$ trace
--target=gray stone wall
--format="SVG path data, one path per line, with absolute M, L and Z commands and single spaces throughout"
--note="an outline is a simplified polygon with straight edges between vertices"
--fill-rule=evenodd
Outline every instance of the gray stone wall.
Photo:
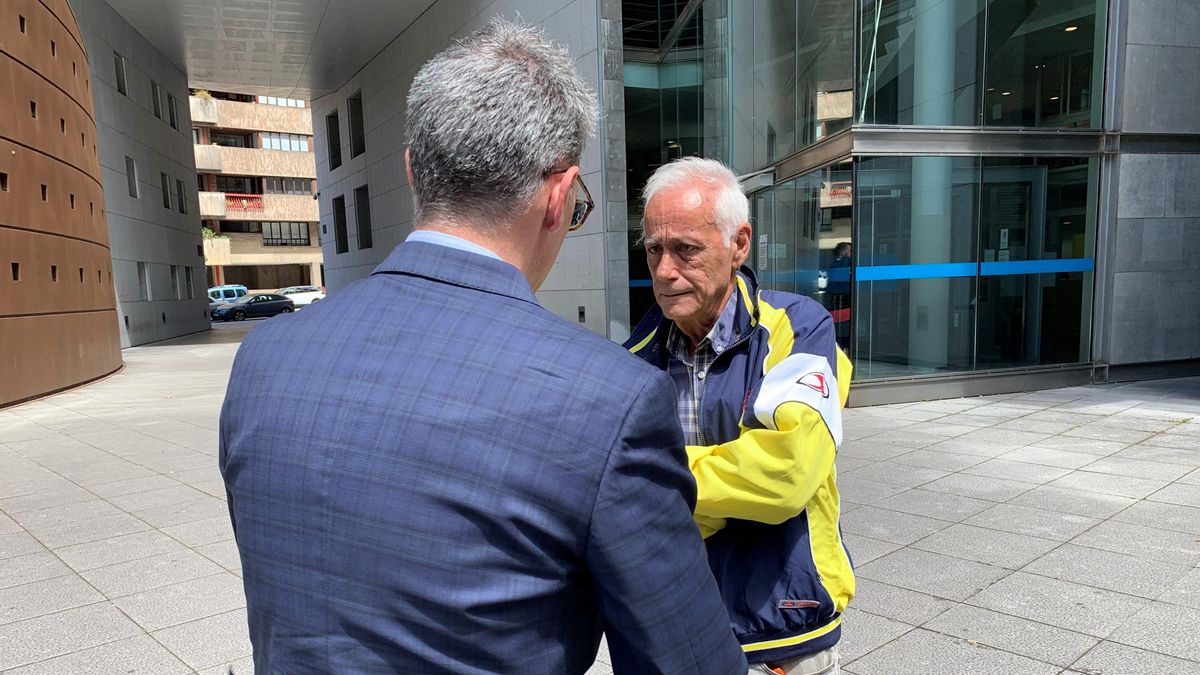
M 1098 329 L 1106 336 L 1096 360 L 1118 365 L 1200 358 L 1200 154 L 1121 154 L 1110 165 L 1116 173 L 1117 205 L 1107 267 L 1109 295 L 1102 299 L 1108 318 Z M 1200 134 L 1200 3 L 1193 0 L 1130 0 L 1120 3 L 1124 30 L 1123 54 L 1115 55 L 1119 68 L 1118 128 L 1125 133 Z
M 582 176 L 599 205 L 582 230 L 568 236 L 551 274 L 538 295 L 544 306 L 574 323 L 583 307 L 585 327 L 618 340 L 628 332 L 627 254 L 625 250 L 623 92 L 621 87 L 619 3 L 589 0 L 549 3 L 526 0 L 439 0 L 338 91 L 312 102 L 326 285 L 334 293 L 371 272 L 413 229 L 412 199 L 403 167 L 405 94 L 421 65 L 453 40 L 481 27 L 496 14 L 542 26 L 551 38 L 568 47 L 582 76 L 596 88 L 602 108 L 601 126 L 582 159 Z M 346 98 L 361 91 L 367 151 L 354 159 L 349 156 Z M 373 247 L 358 249 L 353 199 L 354 188 L 367 184 L 370 190 Z M 339 115 L 343 163 L 338 169 L 329 169 L 325 117 L 336 109 Z M 332 199 L 346 196 L 349 252 L 335 253 Z
M 1111 317 L 1108 363 L 1117 364 L 1200 358 L 1200 155 L 1145 154 L 1120 156 L 1118 173 L 1119 189 L 1116 232 L 1113 239 Z
M 129 347 L 208 329 L 205 267 L 202 253 L 195 162 L 193 153 L 187 77 L 105 2 L 74 0 L 72 4 L 88 52 L 97 129 L 97 142 L 111 247 L 122 347 Z M 187 299 L 185 282 L 182 301 L 173 291 L 171 265 L 191 270 L 193 299 Z M 114 50 L 126 59 L 127 96 L 117 92 Z M 131 157 L 137 164 L 139 198 L 129 196 L 125 157 Z M 137 263 L 147 263 L 151 299 L 142 301 Z M 162 119 L 153 114 L 151 80 L 158 84 L 161 90 Z M 164 207 L 160 176 L 163 172 L 169 176 L 171 209 Z M 175 180 L 183 180 L 186 214 L 179 213 Z M 177 129 L 169 126 L 168 94 L 176 99 Z

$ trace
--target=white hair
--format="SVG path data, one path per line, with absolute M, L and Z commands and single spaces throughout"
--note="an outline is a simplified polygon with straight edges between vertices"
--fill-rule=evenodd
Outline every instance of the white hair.
M 481 30 L 445 49 L 423 66 L 413 80 L 407 99 L 407 144 L 409 148 L 417 220 L 432 219 L 500 224 L 528 206 L 548 173 L 577 164 L 598 120 L 598 103 L 593 91 L 576 69 L 574 60 L 564 48 L 548 40 L 541 29 L 497 17 Z
M 733 241 L 739 225 L 749 222 L 749 203 L 736 176 L 728 167 L 717 160 L 690 156 L 678 159 L 659 167 L 648 180 L 642 192 L 644 203 L 648 204 L 652 198 L 662 190 L 678 188 L 686 184 L 698 183 L 716 190 L 713 208 L 713 220 L 728 241 Z

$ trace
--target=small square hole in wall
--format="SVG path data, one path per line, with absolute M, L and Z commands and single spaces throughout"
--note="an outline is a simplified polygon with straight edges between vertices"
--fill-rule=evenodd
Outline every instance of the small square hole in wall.
M 53 40 L 51 40 L 50 43 L 52 57 L 56 58 L 57 57 L 57 53 L 56 42 Z
M 30 102 L 31 117 L 35 119 L 37 118 L 37 102 L 32 100 Z
M 167 323 L 167 319 L 165 313 L 165 312 L 161 314 L 161 319 L 163 324 L 165 324 Z
M 130 326 L 130 323 L 128 315 L 124 315 L 124 324 L 126 329 L 128 330 Z
M 91 216 L 95 216 L 94 208 L 94 204 L 93 202 L 89 202 L 89 211 Z
M 73 211 L 76 207 L 76 201 L 74 193 L 69 195 L 70 201 L 70 206 Z
M 51 265 L 51 272 L 52 282 L 58 282 L 58 269 L 56 265 Z
M 203 252 L 202 245 L 197 245 L 197 255 L 201 257 L 203 256 Z
M 42 201 L 48 201 L 48 190 L 47 185 L 41 184 L 40 189 L 41 187 L 41 195 Z
M 20 33 L 25 34 L 26 32 L 26 19 L 23 15 L 19 15 L 19 27 Z
M 98 283 L 102 283 L 103 281 L 103 274 L 102 270 L 97 270 L 97 273 Z
M 20 280 L 20 262 L 11 262 L 11 268 L 12 280 L 15 282 Z
M 82 131 L 81 134 L 81 145 L 82 147 L 86 147 L 86 139 L 85 135 Z
M 65 120 L 64 118 L 60 118 L 60 132 L 65 135 Z
M 8 173 L 4 172 L 0 172 L 0 191 L 7 192 L 9 188 L 8 187 Z
M 77 78 L 77 65 L 75 61 L 73 61 L 72 64 L 73 76 Z
M 80 283 L 84 283 L 84 268 L 80 267 L 82 268 L 78 268 L 79 276 Z

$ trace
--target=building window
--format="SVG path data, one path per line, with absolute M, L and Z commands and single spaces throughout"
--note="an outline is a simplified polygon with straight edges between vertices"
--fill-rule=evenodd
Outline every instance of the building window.
M 169 176 L 163 171 L 160 175 L 160 180 L 162 192 L 163 204 L 164 208 L 171 209 L 170 182 Z
M 257 102 L 261 104 L 281 106 L 283 107 L 306 108 L 306 101 L 299 99 L 294 99 L 269 96 L 257 96 Z
M 345 201 L 344 196 L 337 196 L 333 200 L 335 235 L 335 254 L 341 254 L 348 252 L 348 244 Z
M 272 132 L 261 132 L 261 148 L 268 149 L 295 152 L 309 152 L 309 137 L 304 135 Z
M 338 114 L 336 110 L 326 116 L 326 128 L 329 156 L 329 164 L 330 170 L 338 169 L 342 163 L 340 136 L 340 128 Z
M 950 2 L 930 4 L 928 11 L 918 0 L 882 0 L 861 5 L 860 121 L 870 124 L 1099 128 L 1104 66 L 1103 34 L 1108 3 L 1103 0 L 1078 0 L 1069 13 L 1049 16 L 1041 3 Z
M 190 300 L 194 299 L 194 286 L 193 275 L 191 266 L 184 266 L 184 279 L 186 291 L 186 299 Z
M 173 297 L 178 300 L 182 298 L 181 292 L 182 288 L 179 277 L 179 266 L 175 265 L 170 265 L 170 275 L 172 287 L 172 291 L 171 292 Z
M 249 136 L 244 134 L 223 133 L 213 132 L 210 135 L 210 144 L 228 147 L 236 147 L 243 148 L 252 147 L 252 143 Z
M 162 119 L 161 89 L 158 83 L 152 80 L 151 82 L 152 102 L 153 112 L 156 118 Z
M 348 117 L 348 123 L 351 146 L 351 158 L 357 157 L 365 152 L 365 132 L 363 116 L 363 105 L 360 91 L 347 99 Z
M 216 190 L 220 192 L 239 194 L 260 194 L 258 187 L 258 180 L 255 178 L 240 176 L 216 176 Z
M 126 59 L 114 51 L 113 55 L 117 89 L 120 94 L 128 96 L 127 85 L 127 74 Z
M 177 104 L 176 99 L 173 95 L 168 94 L 168 109 L 170 126 L 175 129 L 178 129 Z
M 148 263 L 142 262 L 137 262 L 137 269 L 139 292 L 139 298 L 143 301 L 149 301 L 152 297 L 150 280 L 148 272 Z
M 221 221 L 219 226 L 222 233 L 260 233 L 262 230 L 262 224 L 259 222 L 247 221 Z
M 312 195 L 312 179 L 302 178 L 272 177 L 263 178 L 264 182 L 264 194 L 273 194 Z
M 196 127 L 192 128 L 193 143 L 197 145 L 201 143 L 201 137 L 200 130 Z
M 262 228 L 263 246 L 310 246 L 310 241 L 308 223 L 302 222 L 262 222 Z
M 184 190 L 184 182 L 180 179 L 176 179 L 176 197 L 179 213 L 183 214 L 187 214 L 187 202 Z
M 125 161 L 127 180 L 128 195 L 134 198 L 139 198 L 138 175 L 136 161 L 126 155 Z
M 369 191 L 368 186 L 364 185 L 354 190 L 354 195 L 358 241 L 358 250 L 373 248 Z

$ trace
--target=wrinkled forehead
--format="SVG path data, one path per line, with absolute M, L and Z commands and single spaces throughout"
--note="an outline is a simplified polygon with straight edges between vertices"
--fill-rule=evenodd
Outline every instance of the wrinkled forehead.
M 648 201 L 642 221 L 645 241 L 660 243 L 664 240 L 703 237 L 711 231 L 720 231 L 715 216 L 715 191 L 704 185 L 685 185 L 663 188 Z

